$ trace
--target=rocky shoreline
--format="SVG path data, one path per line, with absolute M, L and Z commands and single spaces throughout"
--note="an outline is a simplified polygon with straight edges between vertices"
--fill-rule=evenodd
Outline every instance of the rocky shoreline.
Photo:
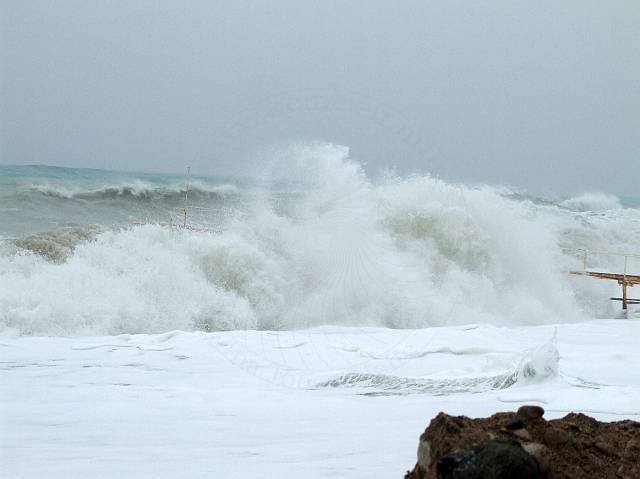
M 629 420 L 608 423 L 599 421 L 583 414 L 571 413 L 561 419 L 545 420 L 543 408 L 536 406 L 523 406 L 516 412 L 499 412 L 487 418 L 474 419 L 463 416 L 451 416 L 444 413 L 438 414 L 420 437 L 417 462 L 414 468 L 406 473 L 404 479 L 640 479 L 640 423 Z

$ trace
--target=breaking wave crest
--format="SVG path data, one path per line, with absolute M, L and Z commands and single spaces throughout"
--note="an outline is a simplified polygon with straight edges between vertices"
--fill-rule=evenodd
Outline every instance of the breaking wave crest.
M 499 189 L 451 184 L 428 176 L 399 177 L 388 174 L 374 180 L 367 176 L 360 164 L 350 159 L 346 148 L 325 144 L 297 145 L 275 155 L 268 169 L 260 178 L 263 186 L 250 192 L 233 186 L 227 190 L 242 199 L 241 206 L 223 202 L 216 211 L 203 210 L 198 229 L 167 228 L 157 224 L 77 226 L 0 242 L 0 329 L 36 335 L 155 333 L 173 330 L 294 329 L 327 324 L 412 328 L 480 322 L 502 325 L 537 324 L 579 320 L 586 316 L 611 315 L 607 286 L 567 276 L 567 270 L 582 267 L 582 257 L 565 248 L 634 251 L 640 232 L 639 210 L 621 209 L 595 216 L 513 197 Z M 84 195 L 183 195 L 182 186 L 165 191 L 139 185 L 69 193 L 73 199 Z M 599 265 L 615 267 L 615 258 L 602 257 Z M 210 185 L 201 194 L 223 194 Z
M 561 202 L 560 205 L 571 210 L 579 212 L 603 212 L 622 209 L 622 205 L 619 199 L 613 195 L 601 193 L 588 193 L 573 197 Z
M 56 186 L 45 184 L 31 185 L 29 189 L 44 196 L 66 199 L 94 200 L 103 199 L 165 200 L 183 200 L 187 194 L 194 199 L 204 199 L 220 197 L 236 194 L 238 190 L 236 186 L 229 184 L 210 186 L 203 183 L 168 185 L 160 185 L 139 181 L 129 182 L 129 183 L 104 186 L 93 188 L 72 188 Z

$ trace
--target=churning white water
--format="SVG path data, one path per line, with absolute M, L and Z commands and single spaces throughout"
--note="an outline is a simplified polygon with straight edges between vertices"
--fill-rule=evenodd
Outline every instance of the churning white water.
M 640 237 L 640 210 L 622 205 L 616 197 L 595 194 L 553 201 L 518 195 L 504 188 L 451 184 L 429 176 L 397 177 L 389 173 L 373 180 L 366 175 L 361 165 L 348 157 L 348 148 L 327 144 L 296 145 L 273 155 L 263 174 L 251 184 L 193 182 L 187 190 L 179 181 L 159 183 L 139 178 L 118 182 L 112 178 L 23 178 L 14 184 L 16 199 L 1 198 L 7 211 L 57 202 L 51 214 L 74 219 L 47 227 L 46 221 L 16 235 L 6 227 L 0 253 L 0 328 L 20 334 L 63 335 L 157 332 L 172 330 L 294 329 L 326 324 L 412 328 L 481 322 L 502 325 L 558 323 L 614 314 L 616 306 L 609 304 L 608 296 L 619 294 L 616 286 L 566 274 L 583 266 L 577 247 L 602 252 L 634 252 Z M 190 190 L 189 206 L 200 227 L 196 230 L 169 228 L 158 224 L 181 207 L 185 191 Z M 621 270 L 621 257 L 601 254 L 588 257 L 589 266 Z M 628 268 L 640 270 L 640 262 L 630 259 Z M 36 225 L 35 213 L 27 219 Z

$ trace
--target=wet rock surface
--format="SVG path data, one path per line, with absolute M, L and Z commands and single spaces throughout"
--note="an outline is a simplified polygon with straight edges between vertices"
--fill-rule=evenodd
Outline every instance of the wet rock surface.
M 513 441 L 507 441 L 489 440 L 472 449 L 450 453 L 439 460 L 436 467 L 438 479 L 498 479 L 507 478 L 540 479 L 540 469 L 538 464 L 532 456 L 521 447 L 520 443 Z
M 420 438 L 418 450 L 418 461 L 414 468 L 405 475 L 405 479 L 597 479 L 640 479 L 640 423 L 628 420 L 608 423 L 598 421 L 583 414 L 570 413 L 563 418 L 547 421 L 543 418 L 544 410 L 537 406 L 523 406 L 516 412 L 501 412 L 486 418 L 473 419 L 463 416 L 450 416 L 442 412 L 434 418 Z

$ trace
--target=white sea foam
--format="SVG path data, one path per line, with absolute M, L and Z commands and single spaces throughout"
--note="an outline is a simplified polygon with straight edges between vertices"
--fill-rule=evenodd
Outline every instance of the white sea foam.
M 1 337 L 0 364 L 3 454 L 0 459 L 4 477 L 49 478 L 87 477 L 109 479 L 117 476 L 156 479 L 190 476 L 237 478 L 252 476 L 259 470 L 264 477 L 398 477 L 415 462 L 415 449 L 420 433 L 438 412 L 482 418 L 499 411 L 516 411 L 521 405 L 541 405 L 548 421 L 573 411 L 588 413 L 601 420 L 640 419 L 640 370 L 631 366 L 640 363 L 639 321 L 604 320 L 558 325 L 558 340 L 547 351 L 539 345 L 547 343 L 556 327 L 544 326 L 508 328 L 486 326 L 439 328 L 405 331 L 382 328 L 323 327 L 302 331 L 232 331 L 207 334 L 174 331 L 166 334 L 63 338 L 45 337 Z M 505 389 L 519 370 L 525 371 L 523 378 Z M 362 352 L 376 352 L 376 358 L 364 358 Z
M 622 210 L 594 218 L 562 209 L 516 200 L 503 191 L 489 187 L 471 188 L 424 176 L 401 178 L 390 176 L 375 181 L 367 177 L 359 164 L 349 159 L 347 148 L 319 144 L 294 146 L 273 154 L 269 169 L 262 177 L 265 188 L 247 198 L 245 207 L 233 211 L 223 227 L 212 221 L 214 232 L 168 229 L 154 224 L 106 230 L 69 246 L 56 264 L 29 247 L 0 255 L 0 327 L 24 334 L 52 335 L 160 332 L 171 330 L 292 329 L 328 324 L 406 328 L 473 323 L 509 325 L 563 322 L 612 313 L 607 300 L 611 287 L 568 277 L 567 270 L 581 266 L 581 259 L 561 248 L 592 246 L 609 251 L 634 246 L 640 234 L 640 217 L 635 210 Z M 610 235 L 612 226 L 624 222 L 626 227 Z M 613 266 L 613 258 L 599 258 L 604 266 Z
M 616 196 L 603 193 L 587 193 L 570 198 L 560 203 L 560 205 L 574 211 L 583 212 L 601 212 L 621 209 L 622 207 L 620 200 Z

